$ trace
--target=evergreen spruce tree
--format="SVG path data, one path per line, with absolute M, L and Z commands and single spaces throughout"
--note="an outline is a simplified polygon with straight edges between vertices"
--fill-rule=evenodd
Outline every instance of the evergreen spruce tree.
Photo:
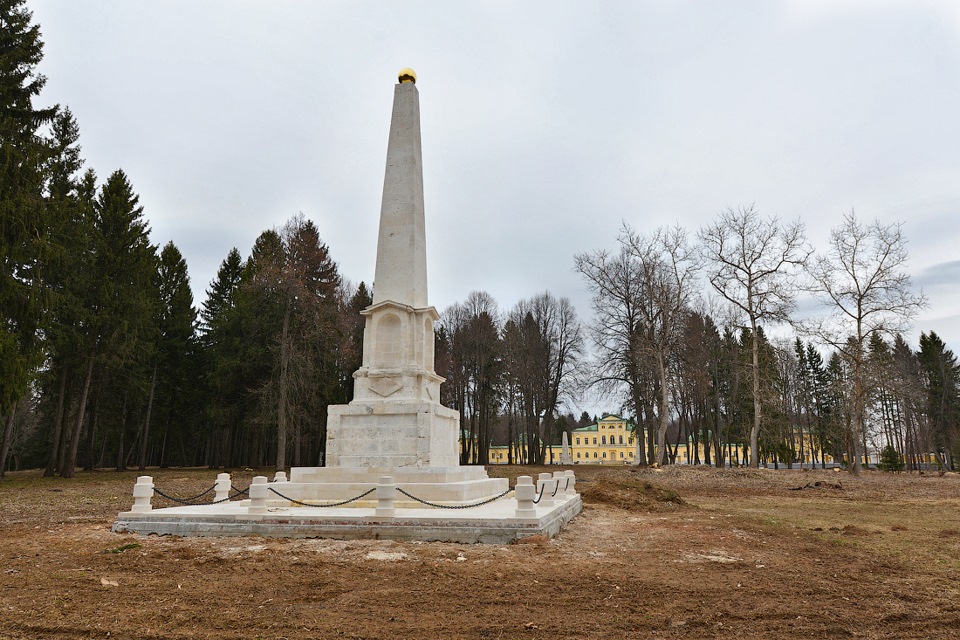
M 927 400 L 926 407 L 938 459 L 941 465 L 951 470 L 956 468 L 956 457 L 960 455 L 960 366 L 954 353 L 949 349 L 935 332 L 921 333 L 918 356 L 925 384 Z
M 79 303 L 78 284 L 83 277 L 84 258 L 90 247 L 92 215 L 85 215 L 85 203 L 92 203 L 91 193 L 95 186 L 95 177 L 91 171 L 81 179 L 78 175 L 83 163 L 80 153 L 78 125 L 69 109 L 64 109 L 57 114 L 52 127 L 52 155 L 47 170 L 46 202 L 50 225 L 51 254 L 48 264 L 47 287 L 51 295 L 51 306 L 46 334 L 49 363 L 43 383 L 42 409 L 49 432 L 49 453 L 44 475 L 52 476 L 58 468 L 67 431 L 64 427 L 68 405 L 67 400 L 69 376 L 78 359 L 76 351 L 78 330 L 83 324 L 82 310 Z
M 253 347 L 247 337 L 243 313 L 246 308 L 240 287 L 247 275 L 248 270 L 237 249 L 233 248 L 221 264 L 216 277 L 211 284 L 200 312 L 201 320 L 199 341 L 206 399 L 205 424 L 209 425 L 205 433 L 204 463 L 210 466 L 226 465 L 233 461 L 231 447 L 244 419 L 250 364 L 244 354 Z
M 149 231 L 139 200 L 124 172 L 117 169 L 102 187 L 94 204 L 92 250 L 85 271 L 83 291 L 84 310 L 89 320 L 82 339 L 84 357 L 82 389 L 66 462 L 61 472 L 62 477 L 73 477 L 95 367 L 102 366 L 99 379 L 104 388 L 104 406 L 99 409 L 111 417 L 112 430 L 103 436 L 114 439 L 119 467 L 123 464 L 132 408 L 140 395 L 146 396 L 145 370 L 142 365 L 151 347 L 154 312 L 153 276 L 156 270 L 156 253 L 148 238 Z M 88 466 L 92 466 L 95 423 L 91 420 L 87 428 Z
M 36 108 L 33 102 L 45 84 L 45 78 L 35 70 L 42 58 L 42 44 L 38 25 L 31 23 L 32 17 L 23 0 L 0 0 L 0 416 L 9 416 L 16 402 L 25 394 L 43 355 L 41 342 L 42 324 L 49 298 L 45 293 L 43 268 L 49 252 L 48 224 L 43 195 L 45 168 L 50 152 L 48 143 L 39 134 L 39 129 L 53 120 L 57 108 Z M 0 474 L 5 462 L 0 459 Z
M 186 263 L 181 253 L 171 240 L 161 251 L 155 285 L 159 298 L 157 309 L 158 336 L 151 378 L 151 389 L 139 451 L 139 468 L 143 470 L 147 462 L 147 452 L 151 444 L 151 420 L 155 420 L 159 427 L 159 442 L 154 444 L 158 450 L 157 461 L 162 466 L 168 462 L 167 451 L 171 445 L 182 455 L 191 443 L 196 412 L 196 369 L 195 329 L 197 318 Z

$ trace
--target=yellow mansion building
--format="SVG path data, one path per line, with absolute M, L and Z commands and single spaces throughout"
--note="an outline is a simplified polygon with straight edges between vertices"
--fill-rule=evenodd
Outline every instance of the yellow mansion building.
M 636 447 L 631 423 L 617 415 L 606 415 L 595 424 L 573 430 L 570 443 L 570 454 L 574 463 L 585 464 L 625 464 L 634 462 Z M 490 446 L 490 464 L 508 464 L 508 445 Z M 545 461 L 559 463 L 563 446 L 556 443 L 546 452 Z M 515 448 L 514 461 L 519 457 Z

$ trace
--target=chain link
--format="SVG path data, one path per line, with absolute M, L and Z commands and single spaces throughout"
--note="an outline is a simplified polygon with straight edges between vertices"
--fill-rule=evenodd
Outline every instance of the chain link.
M 536 498 L 533 500 L 533 504 L 538 504 L 544 496 L 545 494 L 547 483 L 542 483 L 540 491 Z
M 220 500 L 213 501 L 208 504 L 218 504 L 226 502 L 245 494 L 248 492 L 248 489 L 242 490 L 237 489 L 231 485 L 231 488 L 238 492 L 233 495 L 229 495 L 225 498 Z
M 269 490 L 281 498 L 302 506 L 319 508 L 340 506 L 354 502 L 361 499 L 366 496 L 375 491 L 376 487 L 373 488 L 356 497 L 344 501 L 327 504 L 316 504 L 303 502 L 286 496 L 280 493 L 271 487 L 269 487 Z
M 154 487 L 153 490 L 159 496 L 175 503 L 188 506 L 203 506 L 223 503 L 246 493 L 248 490 L 239 490 L 235 487 L 231 486 L 237 493 L 224 499 L 213 501 L 209 503 L 197 503 L 195 500 L 207 494 L 215 488 L 214 486 L 199 494 L 190 498 L 181 499 L 167 494 L 158 488 Z
M 401 488 L 397 487 L 396 491 L 419 503 L 432 507 L 442 509 L 464 509 L 476 507 L 491 503 L 509 494 L 513 489 L 509 488 L 501 494 L 477 503 L 466 505 L 446 505 L 435 503 L 420 499 L 412 495 Z
M 538 504 L 541 500 L 545 492 L 547 484 L 545 482 L 541 487 L 541 491 L 533 501 L 534 504 Z M 558 478 L 555 482 L 554 490 L 550 497 L 555 497 L 559 490 L 559 483 Z M 567 476 L 564 491 L 566 491 L 569 486 L 570 480 Z

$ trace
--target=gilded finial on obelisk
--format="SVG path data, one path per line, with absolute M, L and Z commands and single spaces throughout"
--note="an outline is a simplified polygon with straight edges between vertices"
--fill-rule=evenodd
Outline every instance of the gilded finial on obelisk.
M 398 78 L 400 83 L 416 83 L 417 78 L 416 74 L 414 70 L 410 68 L 402 68 L 398 74 Z

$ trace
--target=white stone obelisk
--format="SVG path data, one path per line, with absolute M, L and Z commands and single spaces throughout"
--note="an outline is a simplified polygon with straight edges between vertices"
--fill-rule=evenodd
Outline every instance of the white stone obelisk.
M 426 253 L 419 98 L 413 71 L 404 70 L 395 88 L 381 210 L 374 287 L 373 304 L 364 311 L 365 321 L 362 366 L 355 374 L 354 400 L 348 405 L 331 406 L 328 410 L 327 467 L 458 467 L 458 442 L 459 413 L 439 404 L 439 387 L 443 379 L 434 372 L 434 322 L 440 317 L 427 301 Z
M 560 464 L 573 464 L 573 460 L 570 451 L 568 433 L 565 429 L 562 433 L 562 444 L 560 460 Z

